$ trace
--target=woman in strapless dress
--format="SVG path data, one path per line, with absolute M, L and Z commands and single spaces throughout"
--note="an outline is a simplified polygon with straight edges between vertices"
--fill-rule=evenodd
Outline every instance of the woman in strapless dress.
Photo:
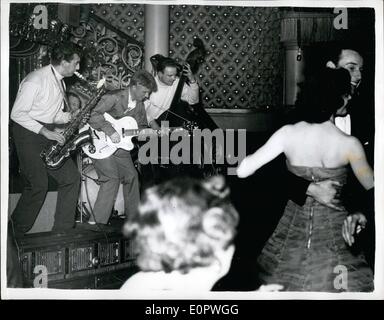
M 267 242 L 258 260 L 260 268 L 260 278 L 266 283 L 277 283 L 283 285 L 286 291 L 365 292 L 373 290 L 373 275 L 363 255 L 353 255 L 344 240 L 342 233 L 343 222 L 349 212 L 345 210 L 335 210 L 320 203 L 308 196 L 304 205 L 300 206 L 291 201 L 287 203 L 284 213 L 271 237 Z M 374 187 L 373 172 L 366 160 L 364 150 L 358 139 L 345 134 L 334 125 L 334 117 L 345 115 L 347 102 L 350 98 L 350 74 L 344 69 L 327 69 L 321 76 L 309 83 L 303 88 L 302 95 L 308 103 L 302 113 L 303 120 L 293 125 L 284 126 L 273 134 L 266 144 L 242 161 L 237 171 L 239 178 L 247 177 L 282 153 L 286 156 L 287 169 L 296 175 L 310 181 L 332 180 L 339 182 L 340 186 L 345 184 L 349 166 L 361 184 L 368 190 Z

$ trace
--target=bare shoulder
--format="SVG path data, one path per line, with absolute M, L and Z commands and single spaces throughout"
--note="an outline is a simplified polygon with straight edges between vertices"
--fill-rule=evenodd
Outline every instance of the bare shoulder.
M 357 138 L 353 136 L 348 136 L 346 135 L 341 138 L 344 140 L 343 143 L 346 147 L 352 156 L 353 155 L 364 153 L 364 150 L 362 145 L 358 138 Z
M 346 135 L 345 136 L 344 134 L 343 139 L 345 139 L 345 142 L 349 147 L 354 148 L 361 148 L 362 146 L 360 140 L 354 136 Z
M 290 124 L 283 126 L 280 130 L 281 134 L 285 135 L 289 135 L 297 133 L 301 133 L 306 130 L 310 127 L 310 124 L 306 122 L 302 121 L 294 124 Z
M 278 131 L 285 134 L 288 133 L 289 133 L 295 130 L 295 128 L 298 128 L 299 127 L 299 123 L 295 123 L 297 124 L 288 124 L 281 127 Z
M 286 127 L 288 127 L 288 130 L 298 130 L 298 129 L 300 130 L 310 127 L 311 124 L 307 122 L 303 121 L 301 121 L 291 125 L 287 125 Z
M 275 131 L 271 138 L 275 139 L 280 139 L 287 138 L 293 131 L 293 129 L 294 125 L 285 125 Z

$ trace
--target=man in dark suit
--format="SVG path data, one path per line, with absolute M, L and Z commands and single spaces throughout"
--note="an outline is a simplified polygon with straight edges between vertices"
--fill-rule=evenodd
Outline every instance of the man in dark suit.
M 374 190 L 365 191 L 356 180 L 351 176 L 343 193 L 340 195 L 337 182 L 327 180 L 315 183 L 301 179 L 293 175 L 289 174 L 288 185 L 288 197 L 293 201 L 300 205 L 304 204 L 306 197 L 311 196 L 319 202 L 331 207 L 336 208 L 340 205 L 342 197 L 344 203 L 351 214 L 347 218 L 342 232 L 347 243 L 352 247 L 355 242 L 355 237 L 358 231 L 366 227 L 366 231 L 362 235 L 360 243 L 365 253 L 368 262 L 373 269 L 374 263 L 375 241 L 374 212 Z M 348 114 L 344 117 L 335 119 L 336 126 L 347 134 L 353 135 L 358 138 L 364 147 L 369 164 L 373 167 L 374 153 L 374 94 L 373 87 L 362 82 L 362 78 L 363 58 L 357 51 L 346 47 L 338 47 L 325 66 L 332 68 L 344 68 L 348 70 L 351 76 L 351 86 L 352 98 L 348 105 Z
M 135 168 L 129 151 L 119 149 L 109 157 L 104 159 L 93 160 L 96 171 L 99 179 L 100 187 L 94 207 L 94 216 L 90 220 L 91 225 L 97 223 L 104 225 L 108 223 L 120 184 L 123 183 L 123 191 L 125 210 L 125 216 L 133 215 L 137 210 L 140 198 L 139 191 L 139 181 L 137 172 Z M 148 72 L 143 70 L 139 70 L 132 76 L 128 89 L 113 91 L 104 95 L 92 112 L 89 123 L 92 128 L 103 131 L 110 138 L 113 143 L 119 143 L 121 138 L 118 132 L 113 128 L 112 124 L 105 119 L 104 113 L 107 113 L 117 120 L 126 116 L 133 117 L 137 122 L 139 129 L 147 128 L 148 124 L 143 101 L 148 98 L 151 93 L 157 90 L 157 85 L 152 75 Z

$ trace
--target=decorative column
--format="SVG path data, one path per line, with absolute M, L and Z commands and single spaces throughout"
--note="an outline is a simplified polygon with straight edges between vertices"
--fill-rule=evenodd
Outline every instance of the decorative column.
M 169 5 L 150 5 L 146 4 L 145 7 L 145 50 L 145 69 L 152 72 L 152 66 L 150 62 L 150 57 L 155 54 L 161 54 L 165 56 L 169 55 Z
M 311 46 L 319 42 L 325 42 L 333 40 L 334 36 L 333 20 L 334 18 L 333 14 L 329 12 L 302 12 L 300 8 L 284 10 L 281 22 L 281 29 L 280 40 L 283 44 L 285 53 L 284 92 L 284 100 L 283 102 L 285 106 L 294 106 L 299 90 L 298 83 L 304 81 L 305 55 L 303 48 Z
M 284 43 L 285 54 L 284 73 L 284 106 L 293 106 L 295 103 L 298 91 L 299 91 L 298 83 L 304 81 L 304 69 L 305 65 L 304 56 L 302 52 L 299 53 L 299 47 L 296 41 L 288 41 Z M 300 53 L 300 59 L 298 57 Z

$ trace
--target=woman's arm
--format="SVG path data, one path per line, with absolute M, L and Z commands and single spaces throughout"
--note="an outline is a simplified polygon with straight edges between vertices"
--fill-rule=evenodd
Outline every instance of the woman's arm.
M 368 190 L 374 187 L 374 178 L 373 171 L 367 161 L 365 153 L 363 147 L 358 139 L 354 137 L 349 137 L 348 153 L 347 156 L 353 172 L 360 183 L 366 190 Z
M 291 125 L 288 125 L 281 128 L 273 134 L 267 142 L 254 153 L 243 160 L 237 169 L 237 173 L 238 177 L 243 178 L 248 177 L 261 167 L 267 163 L 271 161 L 281 154 L 284 150 L 284 143 L 287 136 L 288 127 Z

